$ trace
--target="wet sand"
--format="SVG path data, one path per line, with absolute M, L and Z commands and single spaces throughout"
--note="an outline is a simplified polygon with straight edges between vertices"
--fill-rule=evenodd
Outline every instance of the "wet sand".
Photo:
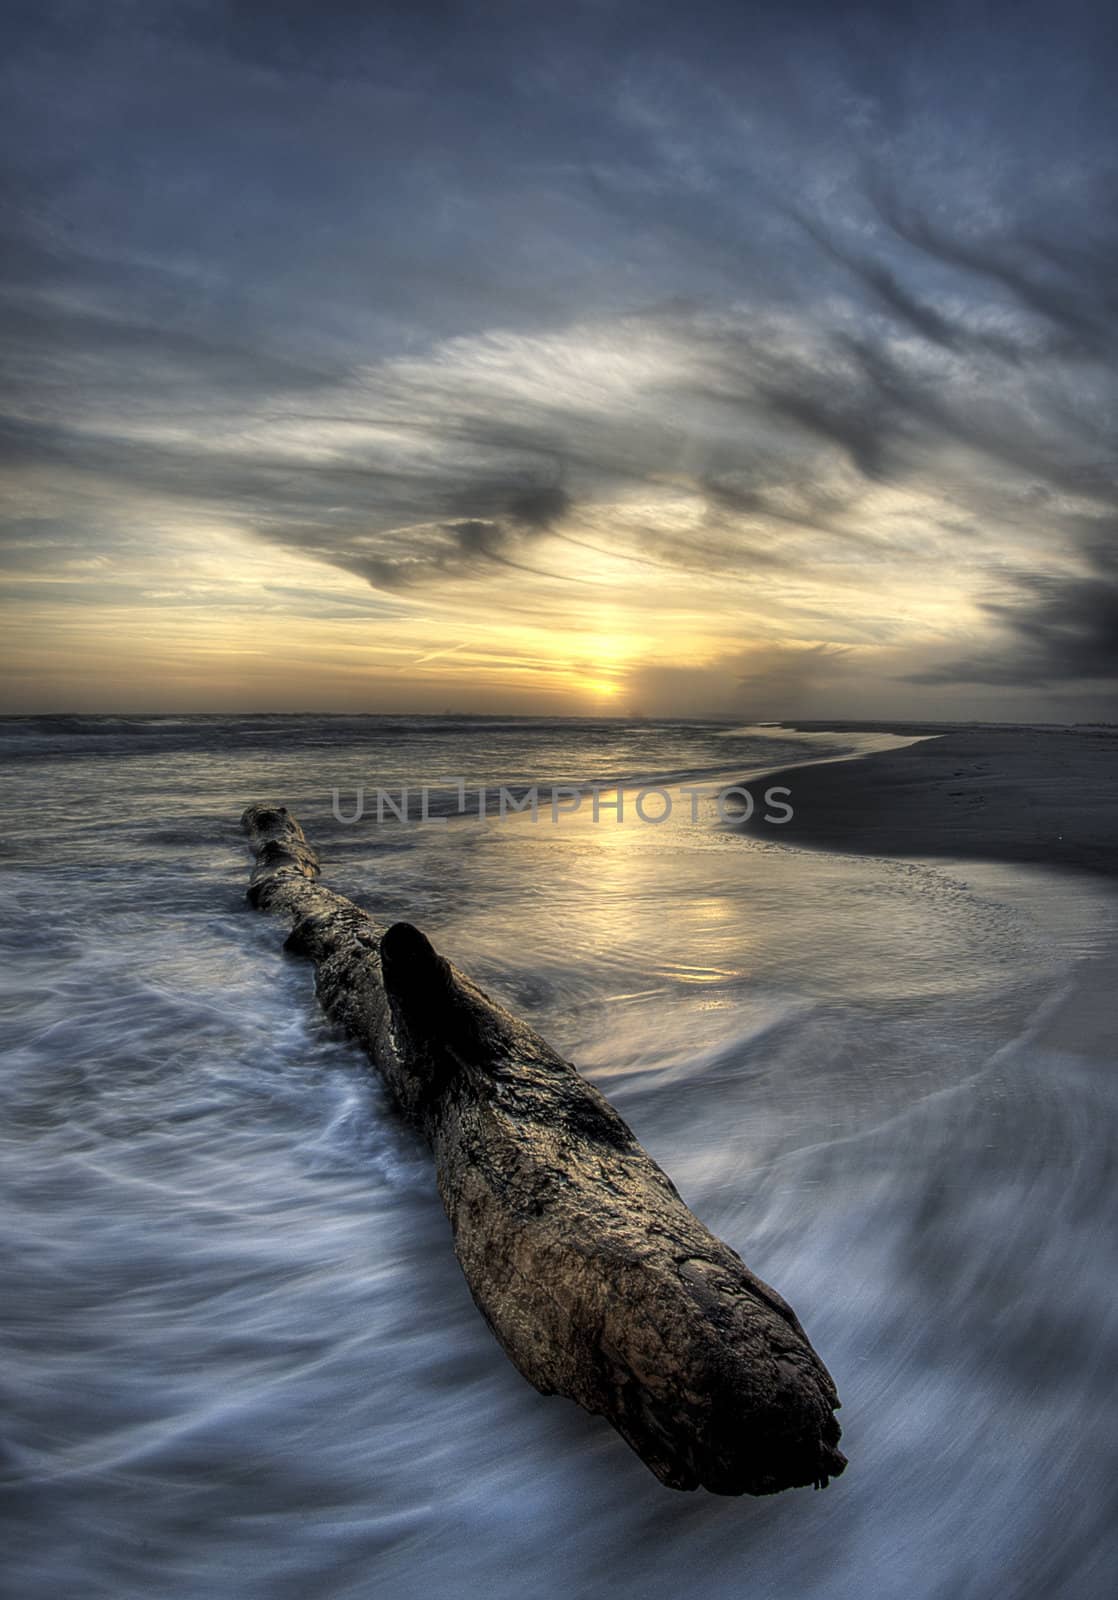
M 919 858 L 950 857 L 1036 863 L 1113 875 L 1118 874 L 1118 728 L 1000 726 L 953 728 L 941 733 L 926 725 L 907 729 L 922 741 L 908 747 L 847 761 L 788 769 L 767 781 L 790 788 L 794 817 L 778 830 L 754 817 L 746 828 L 770 841 L 863 854 Z M 820 731 L 823 724 L 786 724 Z

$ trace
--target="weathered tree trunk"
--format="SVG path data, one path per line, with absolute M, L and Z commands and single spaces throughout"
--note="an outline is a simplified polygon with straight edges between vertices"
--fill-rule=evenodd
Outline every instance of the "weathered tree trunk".
M 287 810 L 253 806 L 242 817 L 256 857 L 248 898 L 261 910 L 289 915 L 294 924 L 286 947 L 315 961 L 318 996 L 326 1012 L 363 1046 L 408 1118 L 423 1130 L 434 1152 L 440 1193 L 453 1229 L 456 1253 L 476 1303 L 509 1358 L 541 1393 L 562 1393 L 609 1420 L 663 1483 L 677 1488 L 760 1494 L 827 1481 L 843 1470 L 835 1386 L 790 1307 L 699 1222 L 604 1097 L 540 1038 L 437 954 L 423 934 L 405 922 L 386 929 L 349 900 L 317 885 L 318 860 Z

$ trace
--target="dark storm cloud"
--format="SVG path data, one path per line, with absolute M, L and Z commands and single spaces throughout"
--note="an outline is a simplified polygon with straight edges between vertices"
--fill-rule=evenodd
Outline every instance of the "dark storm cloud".
M 808 581 L 821 563 L 925 564 L 931 581 L 948 564 L 1018 576 L 985 610 L 990 629 L 970 661 L 928 670 L 922 681 L 954 682 L 964 667 L 998 683 L 1107 677 L 1115 572 L 1098 540 L 1084 557 L 1075 519 L 1118 512 L 1113 351 L 1118 275 L 1113 84 L 1118 38 L 1101 6 L 677 5 L 600 0 L 553 9 L 509 3 L 156 4 L 10 7 L 1 87 L 10 133 L 0 187 L 0 333 L 7 355 L 0 448 L 17 509 L 11 559 L 22 573 L 41 563 L 30 544 L 108 562 L 162 501 L 303 553 L 395 594 L 516 574 L 529 612 L 537 582 L 601 583 L 557 562 L 563 550 L 738 584 L 774 571 Z M 879 507 L 892 490 L 926 506 L 919 524 Z
M 911 677 L 911 681 L 929 684 L 983 683 L 1010 686 L 1052 686 L 1074 681 L 1118 682 L 1118 528 L 1112 527 L 1088 544 L 1080 573 L 1029 573 L 1018 576 L 1014 600 L 987 600 L 983 608 L 1007 635 L 999 647 L 956 659 Z

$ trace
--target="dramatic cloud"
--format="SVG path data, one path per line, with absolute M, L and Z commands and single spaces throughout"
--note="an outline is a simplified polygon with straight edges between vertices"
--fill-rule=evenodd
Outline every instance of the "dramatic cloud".
M 498 0 L 472 5 L 155 4 L 13 8 L 1 80 L 10 132 L 0 194 L 0 334 L 8 357 L 0 390 L 0 455 L 19 704 L 54 646 L 50 703 L 106 667 L 109 637 L 123 641 L 113 681 L 127 684 L 159 624 L 160 667 L 192 695 L 224 693 L 272 660 L 259 616 L 283 615 L 283 657 L 305 637 L 322 703 L 475 703 L 667 707 L 839 711 L 843 692 L 879 714 L 970 710 L 976 683 L 1009 715 L 1062 714 L 1079 692 L 1091 707 L 1114 681 L 1118 257 L 1113 84 L 1118 38 L 1096 5 L 943 7 L 700 4 L 583 0 L 554 13 Z
M 1099 540 L 1088 545 L 1083 569 L 1075 575 L 1035 573 L 1021 574 L 1015 583 L 1018 592 L 1012 601 L 986 601 L 984 608 L 992 618 L 1003 626 L 1008 636 L 998 647 L 953 660 L 912 677 L 919 683 L 981 683 L 1037 687 L 1076 681 L 1118 682 L 1118 542 L 1104 543 Z M 1113 527 L 1104 531 L 1113 539 Z

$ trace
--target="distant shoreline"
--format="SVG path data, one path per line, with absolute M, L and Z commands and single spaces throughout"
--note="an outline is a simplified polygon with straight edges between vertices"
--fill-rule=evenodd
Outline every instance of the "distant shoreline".
M 805 767 L 789 766 L 768 778 L 789 788 L 795 817 L 781 830 L 781 842 L 795 846 L 891 857 L 951 857 L 1029 863 L 1118 876 L 1118 729 L 1099 725 L 1076 727 L 1005 725 L 958 727 L 914 723 L 788 722 L 781 727 L 803 731 L 908 732 L 922 742 L 895 750 Z M 752 821 L 738 825 L 754 835 L 763 831 Z

